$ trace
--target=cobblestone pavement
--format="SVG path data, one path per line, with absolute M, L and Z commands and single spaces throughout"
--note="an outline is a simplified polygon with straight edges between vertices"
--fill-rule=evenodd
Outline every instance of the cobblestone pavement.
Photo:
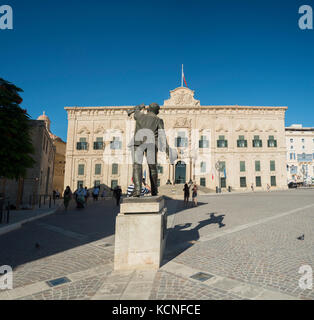
M 67 212 L 61 211 L 44 218 L 26 224 L 20 229 L 0 236 L 0 265 L 9 265 L 13 267 L 13 290 L 0 290 L 0 299 L 72 299 L 191 299 L 195 300 L 208 299 L 314 299 L 314 290 L 301 290 L 297 284 L 301 276 L 298 272 L 301 265 L 310 265 L 314 270 L 314 190 L 289 190 L 277 192 L 263 192 L 232 195 L 203 196 L 199 197 L 200 205 L 196 208 L 184 209 L 182 200 L 168 200 L 168 238 L 162 267 L 157 271 L 135 271 L 113 272 L 113 263 L 115 219 L 118 209 L 112 200 L 91 203 L 83 210 L 72 209 Z M 46 281 L 66 276 L 71 281 L 51 288 Z M 192 277 L 200 271 L 209 277 L 200 281 Z M 304 240 L 296 239 L 304 233 Z

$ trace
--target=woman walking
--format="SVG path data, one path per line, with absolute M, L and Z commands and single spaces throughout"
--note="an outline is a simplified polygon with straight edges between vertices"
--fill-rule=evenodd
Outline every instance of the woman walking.
M 194 183 L 192 191 L 192 198 L 194 202 L 194 205 L 197 206 L 197 191 L 198 189 L 196 183 Z
M 72 197 L 72 193 L 70 188 L 71 187 L 67 186 L 64 192 L 64 204 L 65 210 L 66 212 L 70 201 Z

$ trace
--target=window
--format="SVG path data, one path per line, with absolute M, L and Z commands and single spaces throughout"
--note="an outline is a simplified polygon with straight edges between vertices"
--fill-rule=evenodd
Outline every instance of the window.
M 290 148 L 291 148 L 292 151 L 293 147 L 292 144 Z
M 277 140 L 274 139 L 274 136 L 269 136 L 268 143 L 268 147 L 277 147 Z
M 276 176 L 271 176 L 271 186 L 276 186 Z
M 84 169 L 85 165 L 83 164 L 79 164 L 78 167 L 78 175 L 84 175 Z
M 118 174 L 118 164 L 114 163 L 112 165 L 112 174 L 114 175 Z
M 200 185 L 205 187 L 206 185 L 206 178 L 200 178 Z
M 291 138 L 290 141 L 290 143 L 293 143 L 293 138 Z
M 206 171 L 206 162 L 201 162 L 200 167 L 201 173 L 205 173 Z
M 305 141 L 304 138 L 301 139 L 302 143 L 306 142 Z
M 157 166 L 158 174 L 163 174 L 163 167 L 160 165 Z
M 220 148 L 227 148 L 228 146 L 228 141 L 224 139 L 226 138 L 223 136 L 219 136 L 219 140 L 217 140 L 217 147 Z
M 100 186 L 100 180 L 95 180 L 94 183 L 95 188 L 96 187 Z
M 257 160 L 255 162 L 255 171 L 258 172 L 261 170 L 260 162 L 261 161 Z
M 270 163 L 270 171 L 275 171 L 275 161 L 271 160 Z
M 95 142 L 94 143 L 94 150 L 99 150 L 103 149 L 103 138 L 101 137 L 97 137 Z
M 101 164 L 95 164 L 95 175 L 100 175 L 101 173 Z
M 242 148 L 248 147 L 247 146 L 247 140 L 244 139 L 244 136 L 239 136 L 239 139 L 237 141 L 237 147 Z
M 185 138 L 185 132 L 178 132 L 178 136 L 175 139 L 175 146 L 178 147 L 187 147 L 188 145 L 188 140 L 186 136 Z
M 246 177 L 240 177 L 240 187 L 246 187 L 247 186 L 246 183 Z
M 86 138 L 81 138 L 80 138 L 78 143 L 77 141 L 77 150 L 87 150 L 88 148 L 87 141 L 86 143 Z
M 305 146 L 303 144 L 302 149 L 305 149 Z
M 245 172 L 246 171 L 245 166 L 245 161 L 240 161 L 240 172 Z
M 118 180 L 111 180 L 111 189 L 114 189 L 118 184 Z
M 209 146 L 209 142 L 206 138 L 206 136 L 201 136 L 201 139 L 199 141 L 199 148 L 208 148 Z
M 258 135 L 256 135 L 255 137 L 254 135 L 253 143 L 253 147 L 262 147 L 262 139 L 261 141 Z
M 157 187 L 160 187 L 160 179 L 157 179 Z
M 260 176 L 256 176 L 256 187 L 261 187 L 262 186 L 261 181 L 261 177 Z
M 78 180 L 77 183 L 77 189 L 80 188 L 81 185 L 83 188 L 84 184 L 84 181 L 80 180 Z
M 122 147 L 122 142 L 121 142 L 119 137 L 113 137 L 113 139 L 110 143 L 110 149 L 114 150 L 118 149 L 121 149 Z
M 226 178 L 225 177 L 222 177 L 220 178 L 221 182 L 221 188 L 226 188 Z

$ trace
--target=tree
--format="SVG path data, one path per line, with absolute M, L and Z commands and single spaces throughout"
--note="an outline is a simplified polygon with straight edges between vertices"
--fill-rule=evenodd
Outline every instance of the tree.
M 35 162 L 31 156 L 34 152 L 31 136 L 30 117 L 25 110 L 18 105 L 23 101 L 18 92 L 22 92 L 24 91 L 13 84 L 1 78 L 0 79 L 0 177 L 3 178 L 3 194 L 4 192 L 6 179 L 15 179 L 17 180 L 25 177 L 27 169 L 32 167 Z

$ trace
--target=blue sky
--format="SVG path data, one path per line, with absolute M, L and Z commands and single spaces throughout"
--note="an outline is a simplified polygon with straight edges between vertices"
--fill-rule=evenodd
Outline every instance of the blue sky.
M 147 1 L 55 0 L 0 0 L 0 5 L 7 4 L 12 6 L 14 15 L 14 30 L 0 30 L 0 76 L 14 83 L 24 89 L 22 105 L 34 119 L 45 110 L 52 122 L 52 131 L 66 141 L 67 127 L 66 106 L 130 105 L 155 102 L 162 104 L 169 96 L 169 91 L 180 85 L 181 64 L 183 63 L 188 86 L 195 91 L 195 98 L 200 100 L 202 105 L 285 105 L 289 108 L 286 114 L 286 125 L 301 123 L 305 126 L 314 126 L 314 30 L 299 30 L 298 23 L 300 6 L 306 4 L 314 6 L 314 0 L 290 1 L 271 0 L 163 1 Z

